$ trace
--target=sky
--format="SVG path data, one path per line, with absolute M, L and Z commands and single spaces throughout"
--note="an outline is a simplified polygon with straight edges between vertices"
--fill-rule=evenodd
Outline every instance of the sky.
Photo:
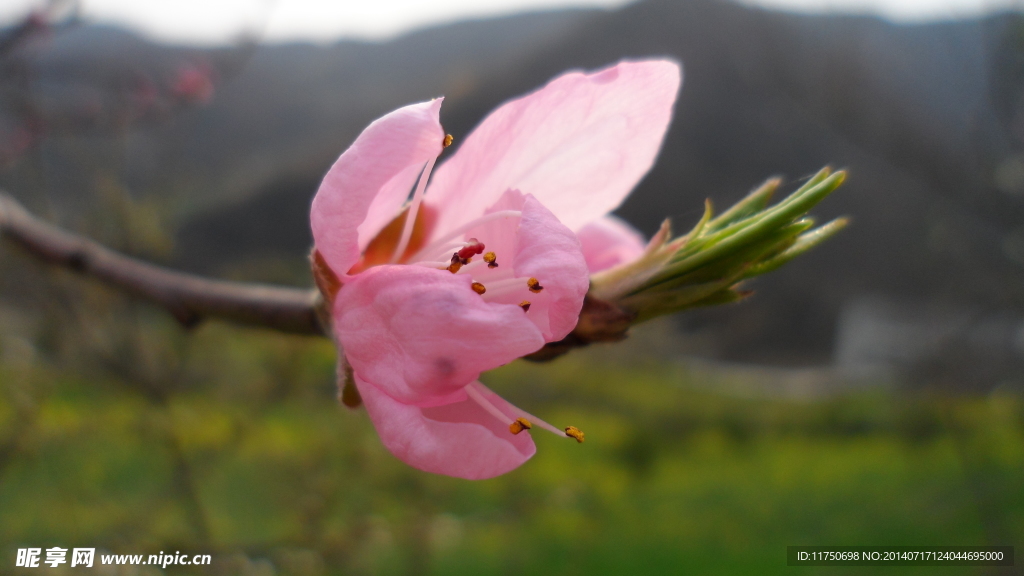
M 117 24 L 136 30 L 153 39 L 176 43 L 207 45 L 229 42 L 241 34 L 256 35 L 269 42 L 295 41 L 330 42 L 342 37 L 372 39 L 385 39 L 415 28 L 456 20 L 509 14 L 520 11 L 578 6 L 615 8 L 628 4 L 628 0 L 445 0 L 81 0 L 81 15 L 89 21 Z M 1024 9 L 1024 0 L 738 0 L 745 4 L 812 13 L 833 12 L 875 14 L 897 21 L 919 21 L 971 16 L 1006 8 Z M 34 7 L 42 6 L 46 0 L 0 0 L 0 26 L 13 22 Z

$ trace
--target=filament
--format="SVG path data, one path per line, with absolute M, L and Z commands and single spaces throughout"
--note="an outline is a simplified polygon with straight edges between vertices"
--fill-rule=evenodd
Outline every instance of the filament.
M 494 297 L 518 291 L 527 289 L 527 279 L 523 277 L 513 277 L 508 279 L 493 281 L 487 283 L 487 297 Z
M 421 174 L 411 203 L 406 217 L 401 237 L 392 256 L 391 261 L 393 263 L 397 262 L 405 252 L 408 246 L 416 220 L 417 214 L 421 204 L 426 185 L 433 167 L 436 161 L 436 157 L 429 160 Z
M 439 238 L 424 248 L 419 251 L 413 259 L 414 260 L 421 255 L 434 253 L 447 243 L 464 234 L 473 228 L 481 224 L 503 218 L 522 216 L 522 212 L 518 210 L 503 210 L 484 215 L 479 218 L 459 227 Z
M 566 435 L 564 431 L 557 428 L 543 420 L 511 404 L 511 408 L 521 416 L 527 419 L 533 424 L 553 433 L 558 436 L 564 438 Z
M 470 385 L 465 388 L 467 394 L 471 399 L 504 424 L 507 425 L 511 423 L 514 419 L 503 413 L 480 393 L 471 383 Z

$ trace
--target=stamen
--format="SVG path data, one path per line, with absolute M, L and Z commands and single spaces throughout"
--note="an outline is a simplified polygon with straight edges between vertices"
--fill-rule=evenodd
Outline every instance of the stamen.
M 450 260 L 452 264 L 459 264 L 463 266 L 469 264 L 472 260 L 472 256 L 468 257 L 462 256 L 462 250 L 453 254 Z
M 439 260 L 432 262 L 428 260 L 424 260 L 421 262 L 413 262 L 413 266 L 425 266 L 425 268 L 434 268 L 438 270 L 442 270 L 446 269 L 449 263 Z
M 523 312 L 528 312 L 531 306 L 531 302 L 529 301 L 524 300 L 518 305 L 525 311 Z
M 579 443 L 584 443 L 584 433 L 580 430 L 574 426 L 570 426 L 565 428 L 565 435 L 574 439 Z
M 509 405 L 511 409 L 520 415 L 509 425 L 509 429 L 512 434 L 517 434 L 524 429 L 530 430 L 535 425 L 551 432 L 560 437 L 571 437 L 581 444 L 584 440 L 584 433 L 573 425 L 561 430 L 517 407 Z M 510 418 L 490 402 L 472 384 L 465 388 L 467 396 L 483 408 L 490 414 L 504 423 L 508 422 Z M 519 426 L 523 426 L 521 430 L 516 430 Z
M 539 281 L 535 278 L 528 278 L 527 285 L 529 290 L 534 293 L 538 293 L 542 291 L 544 287 L 540 285 Z
M 456 252 L 452 257 L 449 265 L 447 268 L 448 271 L 454 274 L 460 270 L 463 265 L 463 261 Z
M 471 285 L 472 288 L 477 294 L 482 295 L 486 292 L 486 287 L 482 283 L 478 282 L 473 282 Z
M 462 267 L 460 273 L 464 274 L 469 273 L 474 270 L 486 265 L 484 261 L 476 261 Z
M 443 148 L 446 148 L 450 146 L 453 142 L 453 136 L 450 134 L 446 134 L 444 138 L 443 139 L 442 144 Z
M 496 254 L 493 252 L 488 252 L 483 256 L 483 260 L 487 263 L 488 268 L 495 268 L 499 266 L 496 260 Z
M 488 278 L 488 298 L 515 292 L 521 292 L 524 287 L 524 279 L 521 277 L 517 277 L 500 280 Z
M 424 169 L 421 173 L 411 204 L 408 210 L 401 237 L 399 242 L 392 256 L 391 261 L 393 263 L 397 262 L 404 254 L 410 241 L 416 219 L 422 200 L 423 194 L 433 167 L 436 161 L 436 157 L 428 161 Z
M 440 250 L 440 247 L 463 235 L 472 229 L 482 224 L 503 218 L 516 217 L 520 217 L 523 212 L 516 210 L 503 210 L 484 215 L 459 227 L 437 239 L 429 245 L 420 250 L 411 260 L 418 260 L 421 255 L 436 253 Z
M 524 430 L 528 430 L 532 428 L 530 421 L 524 418 L 520 417 L 515 420 L 509 427 L 510 432 L 514 435 L 518 435 L 520 433 Z
M 565 436 L 564 432 L 558 428 L 514 405 L 510 405 L 510 409 L 519 415 L 519 417 L 524 419 L 531 423 L 532 426 L 536 426 L 548 431 L 560 437 L 564 438 Z
M 501 411 L 488 400 L 471 384 L 471 385 L 465 387 L 465 389 L 467 396 L 504 424 L 509 422 L 510 417 L 505 414 Z

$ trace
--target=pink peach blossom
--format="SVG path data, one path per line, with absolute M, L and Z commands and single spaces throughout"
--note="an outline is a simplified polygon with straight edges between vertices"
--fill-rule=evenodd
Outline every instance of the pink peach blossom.
M 588 223 L 577 232 L 590 273 L 596 273 L 639 258 L 644 252 L 646 245 L 642 234 L 626 222 L 612 215 L 608 215 Z
M 575 327 L 594 267 L 608 266 L 632 255 L 642 240 L 620 223 L 604 218 L 617 207 L 652 165 L 669 122 L 680 79 L 679 65 L 669 61 L 623 62 L 592 74 L 573 72 L 558 77 L 538 91 L 505 104 L 492 112 L 430 178 L 434 162 L 449 141 L 439 123 L 440 99 L 403 107 L 373 122 L 338 159 L 323 180 L 311 207 L 311 224 L 318 257 L 335 276 L 335 286 L 327 289 L 334 335 L 369 414 L 385 446 L 400 459 L 422 470 L 471 479 L 489 478 L 515 469 L 536 452 L 531 436 L 520 433 L 525 422 L 568 435 L 503 400 L 478 382 L 479 375 L 565 337 Z
M 171 82 L 170 93 L 176 99 L 184 103 L 193 104 L 207 104 L 212 100 L 215 90 L 213 67 L 204 62 L 195 62 L 181 65 L 177 70 Z

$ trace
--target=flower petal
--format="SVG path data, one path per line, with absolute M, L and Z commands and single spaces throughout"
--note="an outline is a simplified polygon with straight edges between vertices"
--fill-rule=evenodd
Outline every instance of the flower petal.
M 444 133 L 438 120 L 441 98 L 431 101 L 407 106 L 392 112 L 370 124 L 338 159 L 327 173 L 312 203 L 311 224 L 315 244 L 332 270 L 340 275 L 346 274 L 359 258 L 360 251 L 374 235 L 397 215 L 419 170 L 426 162 L 441 152 Z
M 365 380 L 373 383 L 395 399 L 408 404 L 427 405 L 447 400 L 484 371 L 500 366 L 540 348 L 545 343 L 542 335 L 517 306 L 485 302 L 471 287 L 471 277 L 425 267 L 406 265 L 385 265 L 371 268 L 355 276 L 343 286 L 335 302 L 333 313 L 334 331 L 355 373 Z
M 617 217 L 610 215 L 593 221 L 585 226 L 577 233 L 590 273 L 595 273 L 637 259 L 643 254 L 645 247 L 645 242 L 642 234 L 626 222 Z
M 505 104 L 490 114 L 462 143 L 457 153 L 434 172 L 433 180 L 425 201 L 439 209 L 438 234 L 477 218 L 509 188 L 533 195 L 573 231 L 616 208 L 653 164 L 670 121 L 681 78 L 679 65 L 666 59 L 636 62 L 624 62 L 591 74 L 574 72 L 562 75 L 538 91 Z
M 463 393 L 462 399 L 443 405 L 425 408 L 399 402 L 374 385 L 356 375 L 355 381 L 370 417 L 385 447 L 403 462 L 424 471 L 474 480 L 490 478 L 509 472 L 528 460 L 537 450 L 529 433 L 511 434 L 507 424 L 502 423 Z M 512 406 L 478 382 L 472 385 L 513 422 L 517 416 Z
M 527 195 L 522 209 L 523 215 L 520 223 L 518 248 L 513 264 L 517 275 L 537 278 L 544 288 L 541 294 L 534 295 L 534 302 L 542 294 L 544 307 L 536 311 L 544 311 L 549 325 L 541 328 L 547 342 L 561 340 L 575 328 L 584 300 L 589 288 L 589 274 L 579 241 L 576 236 L 536 199 L 531 195 Z
M 364 251 L 377 234 L 394 219 L 398 216 L 404 203 L 409 196 L 410 191 L 416 183 L 423 168 L 423 163 L 418 162 L 408 166 L 389 180 L 380 190 L 369 206 L 366 217 L 357 229 L 358 242 L 360 252 Z

